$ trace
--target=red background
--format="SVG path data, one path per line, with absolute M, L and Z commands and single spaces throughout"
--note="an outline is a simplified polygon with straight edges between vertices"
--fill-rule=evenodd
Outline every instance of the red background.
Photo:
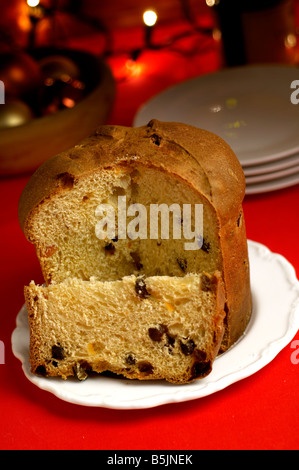
M 23 303 L 23 286 L 33 280 L 41 282 L 42 278 L 33 248 L 25 239 L 19 227 L 17 217 L 17 207 L 20 194 L 29 176 L 23 176 L 0 180 L 0 202 L 1 206 L 0 223 L 1 257 L 0 283 L 1 295 L 0 326 L 0 338 L 5 344 L 5 364 L 0 366 L 0 449 L 90 449 L 123 450 L 146 449 L 182 450 L 199 449 L 299 449 L 298 365 L 292 364 L 291 357 L 293 351 L 290 344 L 268 365 L 252 376 L 208 397 L 180 404 L 168 405 L 146 410 L 124 411 L 82 407 L 64 402 L 31 384 L 24 376 L 20 363 L 13 355 L 11 349 L 11 335 L 14 328 L 16 316 Z M 194 60 L 168 51 L 148 51 L 140 59 L 141 67 L 137 75 L 118 83 L 116 103 L 110 118 L 110 123 L 131 125 L 134 114 L 144 101 L 169 85 L 190 77 L 217 70 L 221 65 L 218 46 L 213 43 L 199 51 Z M 244 207 L 248 238 L 264 244 L 287 258 L 299 274 L 299 252 L 298 247 L 299 225 L 298 209 L 299 205 L 299 185 L 291 188 L 254 196 L 245 196 Z M 120 57 L 108 60 L 117 78 L 126 73 L 124 58 Z M 96 51 L 95 41 L 80 38 L 80 47 Z M 115 37 L 118 45 L 126 40 L 130 47 L 130 37 L 120 29 Z M 298 332 L 294 339 L 299 339 Z

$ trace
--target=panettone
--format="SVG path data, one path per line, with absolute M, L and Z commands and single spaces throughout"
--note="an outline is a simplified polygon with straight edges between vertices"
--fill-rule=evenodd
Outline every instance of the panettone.
M 245 192 L 245 178 L 240 164 L 230 147 L 220 138 L 208 132 L 180 123 L 165 123 L 153 120 L 146 126 L 135 128 L 116 126 L 103 126 L 82 143 L 44 163 L 30 179 L 21 196 L 19 207 L 20 224 L 28 240 L 34 244 L 47 287 L 30 286 L 26 291 L 28 310 L 34 313 L 35 320 L 51 307 L 51 323 L 55 329 L 55 305 L 59 296 L 65 297 L 73 281 L 78 288 L 78 301 L 72 291 L 72 300 L 75 309 L 83 290 L 87 299 L 90 279 L 95 278 L 99 284 L 92 284 L 99 292 L 107 281 L 115 295 L 115 322 L 121 321 L 116 309 L 116 303 L 123 303 L 115 286 L 119 285 L 122 291 L 127 286 L 113 282 L 136 278 L 161 283 L 166 291 L 169 284 L 169 296 L 173 305 L 181 284 L 188 275 L 199 275 L 204 272 L 223 283 L 225 296 L 223 325 L 224 333 L 220 346 L 207 348 L 209 358 L 228 349 L 244 332 L 251 315 L 251 299 L 247 243 L 242 204 Z M 200 249 L 186 249 L 186 239 L 176 237 L 164 237 L 160 230 L 158 237 L 151 237 L 149 217 L 145 232 L 135 225 L 135 236 L 124 234 L 119 218 L 119 201 L 136 210 L 141 207 L 149 214 L 151 206 L 182 207 L 180 225 L 185 228 L 183 207 L 202 207 L 203 231 L 198 240 Z M 98 207 L 114 208 L 115 222 L 113 235 L 100 238 L 97 229 L 100 222 Z M 31 323 L 31 357 L 35 372 L 38 368 L 37 357 L 41 365 L 50 360 L 49 349 L 53 344 L 47 344 L 48 351 L 43 363 L 42 356 L 36 356 L 37 345 L 47 342 L 42 329 L 37 333 Z M 144 324 L 140 317 L 153 314 L 153 323 L 164 325 L 164 315 L 159 322 L 160 308 L 146 311 L 144 302 L 131 307 L 138 320 L 137 328 L 151 328 L 151 317 Z M 122 374 L 117 340 L 110 360 L 104 359 L 108 369 Z M 31 296 L 35 288 L 38 299 L 54 288 L 56 301 L 48 307 L 39 300 L 35 304 Z M 146 343 L 147 355 L 137 361 L 147 361 L 150 356 L 154 371 L 149 377 L 168 378 L 154 369 L 159 361 L 152 358 L 151 343 Z M 188 308 L 193 309 L 194 320 L 200 324 L 205 312 L 198 308 L 196 296 L 191 295 Z M 76 338 L 80 335 L 79 323 L 72 327 L 70 304 L 65 305 L 65 314 Z M 93 309 L 103 316 L 102 329 L 108 328 L 102 302 L 95 301 Z M 219 302 L 216 295 L 213 301 L 214 307 L 210 309 L 210 319 L 219 318 Z M 183 376 L 191 378 L 191 357 L 184 374 L 178 373 L 178 383 Z M 170 227 L 178 222 L 169 210 Z M 123 341 L 131 344 L 131 332 L 127 331 Z M 51 375 L 59 375 L 59 367 L 51 367 Z M 193 212 L 189 225 L 193 230 L 196 222 Z M 219 320 L 214 334 L 219 340 Z M 135 370 L 131 377 L 143 378 Z M 93 370 L 103 370 L 103 366 L 93 366 Z M 133 210 L 128 217 L 127 222 L 133 219 Z M 171 378 L 175 382 L 175 367 Z M 136 311 L 138 305 L 142 306 L 140 313 Z M 57 316 L 64 314 L 57 308 Z M 140 337 L 144 337 L 146 331 L 140 332 Z M 86 316 L 91 313 L 86 306 Z M 173 288 L 175 278 L 178 285 Z

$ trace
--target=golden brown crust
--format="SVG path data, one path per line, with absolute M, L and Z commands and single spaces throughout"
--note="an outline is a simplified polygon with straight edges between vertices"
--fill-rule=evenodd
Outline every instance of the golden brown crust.
M 223 224 L 229 219 L 236 207 L 242 203 L 245 192 L 245 180 L 242 168 L 231 149 L 221 138 L 207 131 L 201 130 L 191 126 L 179 123 L 163 123 L 153 119 L 148 125 L 137 128 L 130 128 L 118 126 L 103 126 L 96 130 L 94 134 L 74 148 L 50 159 L 39 168 L 29 181 L 22 194 L 19 205 L 19 224 L 27 237 L 26 222 L 31 211 L 45 198 L 61 190 L 61 176 L 70 174 L 72 178 L 78 178 L 88 173 L 122 164 L 128 164 L 133 160 L 137 159 L 145 165 L 161 168 L 170 173 L 176 174 L 185 180 L 205 196 L 215 206 Z

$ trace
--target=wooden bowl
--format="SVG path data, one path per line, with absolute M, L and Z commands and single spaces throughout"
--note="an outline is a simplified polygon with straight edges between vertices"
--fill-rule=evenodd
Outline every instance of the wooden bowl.
M 88 83 L 90 91 L 85 97 L 72 108 L 63 110 L 53 114 L 31 120 L 20 126 L 0 130 L 0 176 L 6 176 L 32 172 L 46 160 L 55 155 L 72 147 L 88 136 L 100 125 L 105 124 L 113 105 L 115 94 L 115 83 L 110 69 L 104 61 L 84 52 L 65 50 L 44 50 L 37 52 L 37 59 L 52 54 L 61 54 L 74 60 L 79 66 Z

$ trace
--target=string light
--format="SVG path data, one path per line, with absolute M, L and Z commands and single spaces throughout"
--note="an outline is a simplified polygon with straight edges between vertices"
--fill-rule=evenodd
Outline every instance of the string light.
M 152 33 L 158 17 L 156 12 L 152 10 L 146 10 L 143 14 L 143 20 L 145 27 L 145 43 L 146 47 L 151 48 L 152 46 L 151 41 L 152 37 Z
M 27 0 L 28 7 L 29 6 L 33 8 L 39 5 L 40 1 L 41 0 Z
M 143 14 L 143 20 L 146 26 L 151 27 L 152 27 L 156 24 L 157 20 L 157 14 L 155 11 L 151 10 L 146 10 Z
M 33 49 L 35 47 L 36 33 L 36 29 L 39 22 L 39 21 L 43 19 L 45 14 L 45 10 L 43 6 L 40 4 L 40 0 L 26 0 L 26 1 L 28 8 L 28 16 L 31 23 L 31 28 L 29 38 L 29 49 Z
M 297 44 L 297 39 L 295 35 L 291 33 L 287 35 L 285 39 L 285 47 L 288 49 L 294 48 Z
M 206 2 L 207 6 L 212 7 L 213 7 L 219 4 L 220 2 L 220 0 L 206 0 Z

